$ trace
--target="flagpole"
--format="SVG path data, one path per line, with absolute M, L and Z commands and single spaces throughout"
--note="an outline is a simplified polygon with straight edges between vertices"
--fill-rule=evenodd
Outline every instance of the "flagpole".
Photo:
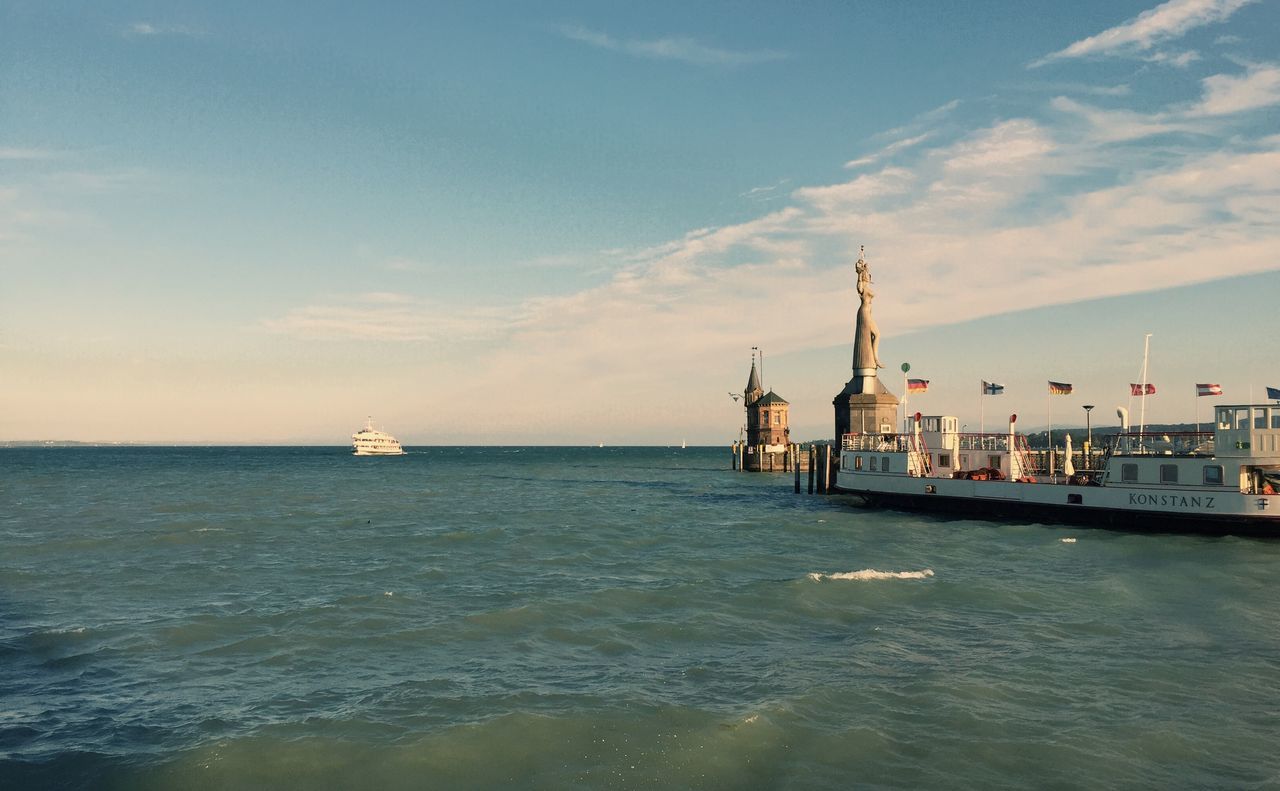
M 905 430 L 907 417 L 908 413 L 907 408 L 909 395 L 908 378 L 908 372 L 905 368 L 902 372 L 904 385 L 903 390 L 904 393 L 902 403 L 903 409 L 902 422 L 903 430 Z
M 1046 404 L 1046 414 L 1048 426 L 1048 439 L 1047 443 L 1051 455 L 1052 453 L 1052 425 L 1051 414 L 1052 390 L 1050 386 L 1047 393 Z
M 986 382 L 982 381 L 980 388 L 980 434 L 985 433 L 984 422 L 984 408 L 986 391 Z
M 1145 433 L 1145 401 L 1147 390 L 1147 380 L 1149 349 L 1149 340 L 1152 334 L 1147 332 L 1144 339 L 1144 357 L 1142 373 L 1141 401 L 1140 418 L 1140 433 Z

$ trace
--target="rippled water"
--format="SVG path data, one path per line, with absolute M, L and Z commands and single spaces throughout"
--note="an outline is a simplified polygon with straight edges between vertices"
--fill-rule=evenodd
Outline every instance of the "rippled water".
M 789 477 L 731 472 L 728 449 L 419 448 L 403 458 L 356 459 L 340 449 L 98 449 L 0 450 L 0 788 L 913 788 L 1276 787 L 1280 782 L 1276 741 L 1280 716 L 1280 541 L 1141 534 L 956 520 L 853 509 L 824 498 L 793 494 Z

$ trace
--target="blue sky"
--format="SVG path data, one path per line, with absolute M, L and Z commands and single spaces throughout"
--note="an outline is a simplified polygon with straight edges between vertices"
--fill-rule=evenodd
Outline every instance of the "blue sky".
M 1195 381 L 1221 382 L 1232 401 L 1280 384 L 1275 307 L 1280 288 L 1280 3 L 1262 1 L 715 4 L 487 3 L 0 3 L 0 439 L 341 443 L 368 415 L 409 443 L 723 443 L 735 437 L 741 413 L 727 394 L 744 386 L 753 345 L 765 349 L 765 381 L 791 402 L 795 436 L 829 435 L 832 397 L 850 376 L 856 250 L 865 244 L 875 280 L 886 384 L 897 391 L 902 360 L 933 385 L 912 407 L 978 422 L 977 381 L 1007 381 L 1009 394 L 984 405 L 986 416 L 1018 411 L 1028 427 L 1046 422 L 1045 379 L 1073 381 L 1079 395 L 1054 400 L 1054 424 L 1086 402 L 1110 416 L 1140 372 L 1143 334 L 1153 333 L 1148 420 L 1193 420 Z

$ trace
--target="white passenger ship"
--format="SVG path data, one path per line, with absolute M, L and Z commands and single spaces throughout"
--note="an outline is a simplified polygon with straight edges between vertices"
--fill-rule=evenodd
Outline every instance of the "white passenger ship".
M 374 428 L 370 417 L 365 428 L 352 435 L 354 455 L 361 456 L 386 455 L 404 455 L 404 451 L 399 441 L 392 435 L 379 431 Z
M 1011 416 L 1007 434 L 975 434 L 958 432 L 956 416 L 915 416 L 906 421 L 909 431 L 902 433 L 852 433 L 844 435 L 835 491 L 857 496 L 867 504 L 968 514 L 1093 524 L 1122 528 L 1280 536 L 1280 404 L 1217 406 L 1213 432 L 1160 433 L 1124 431 L 1108 439 L 1100 469 L 1049 475 L 1036 468 L 1024 435 L 1015 433 L 1016 416 Z

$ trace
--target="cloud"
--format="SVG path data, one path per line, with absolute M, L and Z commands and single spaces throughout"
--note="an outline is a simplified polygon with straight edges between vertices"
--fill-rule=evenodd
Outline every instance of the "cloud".
M 1204 94 L 1202 101 L 1190 111 L 1190 115 L 1216 116 L 1233 114 L 1280 104 L 1280 67 L 1275 64 L 1251 66 L 1246 73 L 1240 76 L 1224 75 L 1214 75 L 1203 80 Z
M 874 134 L 872 138 L 880 140 L 900 138 L 906 135 L 918 135 L 922 130 L 932 128 L 954 112 L 961 104 L 960 100 L 956 99 L 922 113 L 913 118 L 909 123 Z
M 1059 51 L 1050 54 L 1030 64 L 1029 68 L 1036 68 L 1054 61 L 1075 58 L 1112 55 L 1129 56 L 1147 51 L 1159 44 L 1175 39 L 1196 28 L 1226 20 L 1238 10 L 1255 0 L 1171 0 L 1161 5 L 1143 12 L 1130 21 L 1074 43 Z
M 683 62 L 698 65 L 723 66 L 738 66 L 787 59 L 788 55 L 783 52 L 772 50 L 742 51 L 727 50 L 705 44 L 692 37 L 684 36 L 671 36 L 648 40 L 636 39 L 617 39 L 605 33 L 574 25 L 564 25 L 558 29 L 560 34 L 569 39 L 601 49 L 624 53 L 643 58 Z
M 200 31 L 183 25 L 167 24 L 160 24 L 144 21 L 136 21 L 125 27 L 120 33 L 126 37 L 188 36 L 197 36 L 202 35 Z
M 1030 91 L 1038 93 L 1065 93 L 1115 97 L 1123 97 L 1132 94 L 1132 88 L 1125 84 L 1111 86 L 1072 82 L 1025 82 L 1010 86 L 1014 90 Z
M 1157 52 L 1142 59 L 1147 62 L 1168 65 L 1178 68 L 1185 68 L 1202 59 L 1198 52 L 1192 50 L 1179 53 Z
M 760 203 L 781 199 L 786 196 L 780 189 L 790 182 L 790 179 L 783 179 L 776 183 L 771 185 L 753 187 L 745 192 L 739 194 L 739 196 L 753 202 Z
M 913 137 L 898 140 L 885 146 L 878 152 L 845 163 L 844 168 L 849 169 L 860 167 L 880 161 L 906 149 L 916 146 L 926 141 L 933 135 L 930 131 Z
M 519 314 L 499 307 L 489 307 L 466 310 L 453 310 L 412 295 L 390 292 L 372 292 L 344 298 L 338 305 L 328 303 L 295 308 L 280 318 L 263 320 L 260 326 L 272 333 L 315 341 L 447 342 L 456 343 L 494 338 L 510 330 Z
M 39 148 L 7 147 L 0 147 L 0 160 L 21 161 L 31 161 L 54 160 L 63 156 L 63 152 Z
M 1280 64 L 1254 64 L 1242 75 L 1218 74 L 1201 80 L 1202 93 L 1198 100 L 1170 106 L 1161 112 L 1143 113 L 1122 109 L 1115 110 L 1098 108 L 1061 96 L 1054 98 L 1050 104 L 1051 108 L 1083 120 L 1090 129 L 1090 140 L 1096 144 L 1117 143 L 1177 132 L 1211 136 L 1219 133 L 1218 127 L 1230 117 L 1280 105 Z

